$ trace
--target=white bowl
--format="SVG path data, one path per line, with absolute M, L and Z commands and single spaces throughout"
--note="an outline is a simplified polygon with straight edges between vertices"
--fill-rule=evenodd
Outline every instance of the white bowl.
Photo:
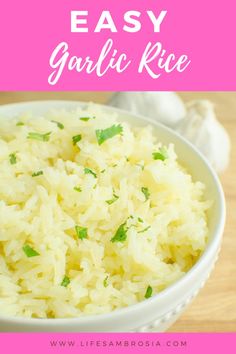
M 193 178 L 204 182 L 206 186 L 206 197 L 214 201 L 214 204 L 209 213 L 209 242 L 204 252 L 196 264 L 179 280 L 160 293 L 148 299 L 137 304 L 102 315 L 85 316 L 80 318 L 58 319 L 32 319 L 12 317 L 0 317 L 0 332 L 8 331 L 13 332 L 21 331 L 30 332 L 34 331 L 51 332 L 103 332 L 154 331 L 161 332 L 166 330 L 174 322 L 203 286 L 214 266 L 219 252 L 225 221 L 225 205 L 224 194 L 219 180 L 216 174 L 201 154 L 188 142 L 183 138 L 171 130 L 153 120 L 113 108 L 103 106 L 104 109 L 111 112 L 117 112 L 121 121 L 124 120 L 136 125 L 145 125 L 148 123 L 152 125 L 157 133 L 160 140 L 165 144 L 174 143 L 177 154 L 181 163 L 187 167 Z M 36 114 L 42 114 L 53 108 L 60 108 L 73 109 L 79 105 L 85 106 L 87 104 L 73 101 L 36 101 L 31 102 L 12 104 L 0 106 L 0 124 L 2 119 L 10 118 L 26 111 L 30 111 Z

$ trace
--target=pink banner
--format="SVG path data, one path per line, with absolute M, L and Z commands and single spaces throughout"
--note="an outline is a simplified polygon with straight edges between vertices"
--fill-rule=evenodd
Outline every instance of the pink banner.
M 146 353 L 150 354 L 159 353 L 168 354 L 172 353 L 181 354 L 190 354 L 209 353 L 220 354 L 224 353 L 231 354 L 235 354 L 236 346 L 236 334 L 231 333 L 225 334 L 170 334 L 166 333 L 159 334 L 149 333 L 129 334 L 119 333 L 115 334 L 89 333 L 77 333 L 72 334 L 60 333 L 55 334 L 49 333 L 26 334 L 20 333 L 0 333 L 0 347 L 1 353 L 8 354 L 16 353 L 33 354 L 73 353 L 97 354 L 99 350 L 104 354 L 110 353 L 115 354 L 121 354 Z
M 25 0 L 9 0 L 0 2 L 0 39 L 1 45 L 0 68 L 0 90 L 82 90 L 235 90 L 236 86 L 235 18 L 236 4 L 234 0 L 215 1 L 163 0 L 128 1 L 124 0 L 83 0 L 43 0 L 39 1 Z

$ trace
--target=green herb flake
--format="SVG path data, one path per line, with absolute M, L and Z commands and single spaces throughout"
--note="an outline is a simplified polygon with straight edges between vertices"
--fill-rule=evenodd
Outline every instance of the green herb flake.
M 108 285 L 108 278 L 110 277 L 106 276 L 105 280 L 104 278 L 103 284 L 105 288 L 108 287 L 109 283 Z
M 96 130 L 96 134 L 97 140 L 99 145 L 103 144 L 105 141 L 117 135 L 118 135 L 122 134 L 123 130 L 123 128 L 120 123 L 117 125 L 113 125 L 110 127 L 103 130 Z
M 32 248 L 27 244 L 26 244 L 23 246 L 23 250 L 27 257 L 30 258 L 32 257 L 39 256 L 39 253 Z
M 79 119 L 86 122 L 89 121 L 91 119 L 95 119 L 95 117 L 82 117 Z
M 29 139 L 41 141 L 45 142 L 49 141 L 51 133 L 52 132 L 50 132 L 43 134 L 38 133 L 34 132 L 29 132 L 31 133 L 28 133 L 27 139 Z
M 105 169 L 104 169 L 99 173 L 104 173 L 105 171 Z
M 149 226 L 144 229 L 140 231 L 137 232 L 139 233 L 143 233 L 150 229 L 151 226 Z
M 11 164 L 13 165 L 17 163 L 16 153 L 11 153 L 9 156 L 10 165 Z
M 22 126 L 26 125 L 22 122 L 21 121 L 17 122 L 16 126 Z
M 117 195 L 113 193 L 113 198 L 109 200 L 106 201 L 106 203 L 110 205 L 117 201 L 118 198 L 119 200 L 119 196 L 117 196 Z
M 63 130 L 64 129 L 64 125 L 61 123 L 57 121 L 53 120 L 51 122 L 56 124 L 59 129 Z
M 122 224 L 121 224 L 117 230 L 114 236 L 111 238 L 111 242 L 124 242 L 127 238 L 127 233 L 128 229 L 126 223 L 126 222 Z
M 32 177 L 39 177 L 37 176 L 43 175 L 43 171 L 41 170 L 37 172 L 34 172 L 32 175 Z
M 87 238 L 88 234 L 87 233 L 87 228 L 76 225 L 75 228 L 76 233 L 79 239 L 82 239 L 80 240 Z
M 146 290 L 145 297 L 147 299 L 151 297 L 153 292 L 153 290 L 151 286 L 149 285 Z
M 158 160 L 165 161 L 168 157 L 167 149 L 165 147 L 161 147 L 158 152 L 153 152 L 153 154 L 152 155 L 154 160 Z
M 147 201 L 149 199 L 150 195 L 150 193 L 147 187 L 142 187 L 141 190 L 145 197 L 145 201 Z
M 60 285 L 64 287 L 67 287 L 70 283 L 70 278 L 68 276 L 64 276 L 64 277 Z
M 75 186 L 74 189 L 76 192 L 82 192 L 82 189 L 79 187 Z
M 76 145 L 82 138 L 83 137 L 79 134 L 77 135 L 76 135 L 72 137 L 73 145 Z
M 138 221 L 141 223 L 143 223 L 144 222 L 142 218 L 138 217 Z
M 96 178 L 97 178 L 97 174 L 90 169 L 88 168 L 84 168 L 84 173 L 87 174 L 91 174 L 92 175 Z

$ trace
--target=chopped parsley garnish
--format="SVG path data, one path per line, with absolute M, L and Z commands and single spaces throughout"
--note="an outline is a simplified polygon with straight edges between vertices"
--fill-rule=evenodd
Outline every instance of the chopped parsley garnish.
M 108 285 L 108 278 L 110 277 L 106 276 L 105 280 L 104 278 L 103 284 L 105 288 L 108 287 L 109 283 Z
M 167 149 L 165 147 L 161 147 L 158 152 L 153 152 L 153 154 L 152 155 L 154 160 L 160 160 L 165 161 L 168 157 Z
M 32 257 L 39 256 L 39 253 L 32 248 L 27 244 L 23 246 L 23 250 L 26 255 L 28 258 Z
M 83 239 L 87 238 L 88 234 L 87 233 L 87 228 L 76 225 L 75 228 L 76 233 L 79 239 Z
M 9 156 L 10 165 L 11 164 L 13 165 L 17 163 L 16 153 L 11 153 Z
M 42 175 L 43 175 L 43 171 L 41 170 L 37 172 L 34 172 L 32 175 L 32 177 L 36 177 Z
M 96 178 L 97 178 L 97 174 L 90 169 L 88 168 L 84 168 L 84 173 L 87 174 L 91 174 L 92 175 Z
M 142 233 L 145 232 L 150 229 L 151 226 L 149 226 L 144 229 L 140 231 L 138 231 L 138 233 Z
M 79 119 L 86 122 L 91 119 L 95 119 L 95 117 L 82 117 Z
M 35 140 L 42 141 L 46 142 L 49 141 L 51 133 L 52 132 L 50 132 L 43 134 L 38 133 L 34 132 L 29 132 L 27 138 L 30 139 Z
M 62 130 L 63 128 L 64 130 L 64 125 L 61 123 L 57 121 L 52 120 L 51 122 L 56 124 L 58 128 Z
M 96 134 L 97 140 L 99 145 L 103 144 L 105 141 L 119 134 L 122 134 L 123 130 L 123 128 L 120 123 L 117 125 L 113 125 L 110 127 L 103 130 L 96 130 Z
M 70 280 L 68 276 L 64 276 L 64 277 L 61 283 L 61 286 L 66 287 L 70 284 Z
M 139 216 L 138 219 L 138 221 L 142 223 L 144 222 L 143 219 L 142 220 Z
M 24 123 L 20 121 L 18 122 L 17 122 L 16 126 L 24 126 Z
M 122 224 L 121 224 L 117 230 L 114 236 L 111 238 L 111 242 L 124 242 L 127 238 L 127 233 L 128 229 L 126 223 L 126 222 Z
M 118 198 L 119 200 L 119 196 L 117 196 L 114 192 L 113 194 L 113 198 L 109 200 L 106 201 L 106 203 L 110 205 L 117 201 Z
M 150 193 L 147 187 L 142 187 L 141 190 L 145 197 L 145 201 L 147 201 L 149 199 L 150 195 Z
M 74 189 L 76 192 L 82 192 L 82 189 L 79 187 L 75 186 Z
M 79 134 L 77 135 L 76 135 L 72 137 L 73 145 L 76 145 L 82 138 L 83 137 Z
M 151 286 L 149 285 L 146 290 L 145 297 L 147 299 L 151 297 L 152 295 L 153 290 Z
M 99 173 L 104 173 L 105 171 L 105 169 L 104 169 Z

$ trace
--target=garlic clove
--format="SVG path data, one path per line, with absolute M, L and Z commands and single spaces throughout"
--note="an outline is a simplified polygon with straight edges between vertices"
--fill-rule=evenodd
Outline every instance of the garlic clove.
M 215 114 L 213 105 L 210 101 L 202 100 L 191 101 L 185 106 L 180 97 L 175 92 L 118 92 L 110 100 L 109 105 L 130 111 L 135 114 L 140 114 L 158 121 L 172 128 L 189 140 L 203 153 L 217 172 L 223 172 L 227 167 L 229 163 L 230 147 L 230 140 L 227 132 L 217 119 Z
M 176 93 L 172 92 L 118 92 L 113 96 L 109 102 L 109 105 L 123 109 L 127 110 L 135 114 L 140 114 L 150 118 L 155 119 L 160 122 L 170 127 L 175 127 L 181 119 L 183 119 L 186 114 L 186 109 L 184 104 L 180 97 Z
M 179 122 L 175 130 L 194 144 L 204 155 L 215 169 L 218 172 L 223 172 L 227 167 L 229 163 L 230 149 L 230 141 L 229 136 L 225 129 L 217 119 L 214 111 L 214 107 L 212 103 L 206 100 L 198 100 L 190 102 L 186 105 L 187 113 L 184 119 Z

